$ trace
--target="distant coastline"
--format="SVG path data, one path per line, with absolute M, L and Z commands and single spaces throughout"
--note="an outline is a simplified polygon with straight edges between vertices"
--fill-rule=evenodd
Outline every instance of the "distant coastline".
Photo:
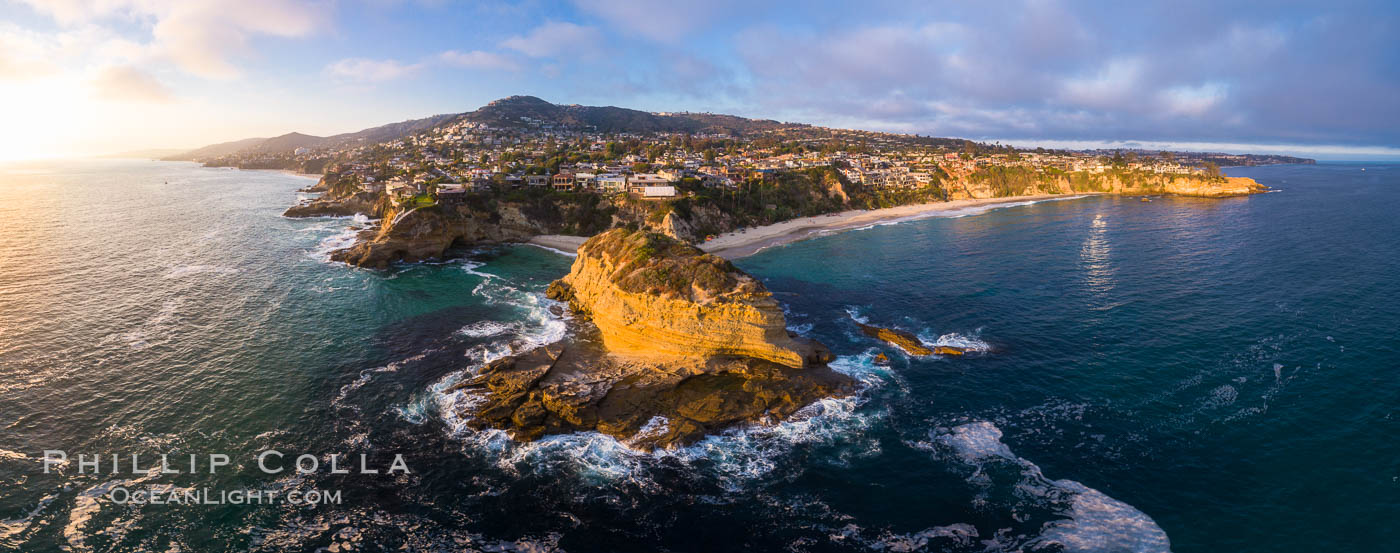
M 798 218 L 770 225 L 726 233 L 698 246 L 703 250 L 727 259 L 735 259 L 753 255 L 762 250 L 832 233 L 944 214 L 962 209 L 1034 202 L 1075 199 L 1099 194 L 1095 193 L 1071 194 L 1042 194 L 980 199 L 968 199 L 900 206 L 871 210 L 852 210 L 818 216 Z
M 1046 194 L 980 199 L 970 199 L 909 205 L 870 210 L 852 210 L 811 217 L 803 217 L 782 222 L 725 233 L 697 246 L 703 251 L 731 260 L 753 255 L 765 249 L 844 231 L 929 217 L 969 208 L 1002 206 L 1014 204 L 1077 199 L 1101 194 L 1095 192 L 1069 195 Z M 540 235 L 530 239 L 526 243 L 564 252 L 575 252 L 588 237 L 561 235 Z

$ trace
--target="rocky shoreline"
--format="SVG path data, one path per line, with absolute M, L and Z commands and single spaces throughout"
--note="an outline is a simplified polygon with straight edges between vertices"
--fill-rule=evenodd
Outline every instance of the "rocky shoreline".
M 777 302 L 761 283 L 723 260 L 658 234 L 618 229 L 591 238 L 582 247 L 569 274 L 550 286 L 549 297 L 568 303 L 577 315 L 571 338 L 491 362 L 454 388 L 479 396 L 460 412 L 472 427 L 503 429 L 519 440 L 533 440 L 547 435 L 580 431 L 599 431 L 640 450 L 685 445 L 735 425 L 771 423 L 785 419 L 819 399 L 854 393 L 855 380 L 826 366 L 834 357 L 824 345 L 789 333 Z

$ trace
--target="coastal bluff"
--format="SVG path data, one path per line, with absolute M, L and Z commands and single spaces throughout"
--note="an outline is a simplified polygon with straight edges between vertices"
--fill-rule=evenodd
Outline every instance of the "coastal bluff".
M 568 303 L 576 315 L 569 339 L 490 362 L 454 388 L 476 396 L 459 409 L 470 427 L 504 429 L 517 439 L 532 440 L 546 435 L 597 430 L 639 450 L 684 445 L 731 426 L 779 421 L 820 399 L 847 395 L 854 390 L 854 380 L 826 366 L 834 358 L 825 345 L 789 334 L 780 307 L 761 283 L 723 260 L 656 233 L 618 229 L 595 236 L 584 244 L 569 274 L 549 287 L 548 296 Z
M 586 314 L 599 329 L 605 344 L 611 352 L 633 355 L 704 359 L 720 355 L 734 355 L 758 358 L 791 367 L 801 367 L 811 363 L 812 348 L 789 337 L 781 307 L 763 285 L 725 260 L 659 234 L 638 231 L 616 230 L 594 237 L 583 244 L 569 274 L 549 287 L 552 298 L 569 302 L 575 311 Z

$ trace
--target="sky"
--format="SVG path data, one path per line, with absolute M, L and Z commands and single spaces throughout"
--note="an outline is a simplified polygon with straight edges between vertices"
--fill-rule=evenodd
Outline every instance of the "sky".
M 440 113 L 467 112 L 497 98 L 526 93 L 560 104 L 613 105 L 651 111 L 707 111 L 812 124 L 1054 147 L 1134 147 L 1297 154 L 1324 159 L 1400 159 L 1400 4 L 1392 1 L 1240 2 L 1181 0 L 1158 2 L 1019 0 L 706 1 L 584 0 L 506 2 L 427 0 L 0 0 L 0 159 L 88 155 L 151 148 L 190 148 L 216 142 L 297 131 L 321 136 Z

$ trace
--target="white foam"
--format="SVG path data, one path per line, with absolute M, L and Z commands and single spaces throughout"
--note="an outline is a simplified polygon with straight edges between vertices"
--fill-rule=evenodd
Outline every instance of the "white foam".
M 947 210 L 936 210 L 878 222 L 850 230 L 867 230 L 879 227 L 934 218 L 959 218 L 977 215 L 1001 209 L 1026 206 L 1041 203 L 1070 200 L 1088 197 L 1085 195 L 1074 195 L 1070 196 L 1008 202 L 971 206 Z
M 1170 543 L 1165 533 L 1150 517 L 1133 507 L 1073 480 L 1050 480 L 1044 477 L 1039 467 L 1026 459 L 1018 457 L 1001 441 L 1002 431 L 990 422 L 979 421 L 930 432 L 931 443 L 910 444 L 937 453 L 948 451 L 958 460 L 972 469 L 969 481 L 982 486 L 990 486 L 1002 471 L 986 471 L 988 464 L 999 463 L 1015 468 L 1019 479 L 1010 486 L 1016 496 L 1012 501 L 1032 501 L 1044 503 L 1062 518 L 1047 522 L 1042 526 L 1040 535 L 1012 550 L 1035 550 L 1051 545 L 1058 545 L 1066 552 L 1116 552 L 1153 553 L 1170 551 Z
M 862 540 L 857 533 L 859 529 L 853 525 L 849 526 L 846 534 L 839 537 L 852 537 L 861 541 L 870 549 L 878 551 L 889 551 L 897 553 L 908 553 L 918 551 L 928 551 L 932 540 L 945 539 L 952 545 L 964 547 L 971 545 L 973 539 L 979 537 L 979 533 L 971 524 L 957 523 L 951 525 L 934 527 L 910 534 L 900 534 L 886 533 L 874 540 Z
M 990 422 L 983 421 L 965 424 L 955 427 L 944 433 L 933 436 L 935 441 L 951 448 L 965 461 L 974 462 L 993 457 L 999 457 L 1009 459 L 1016 459 L 1010 449 L 1005 444 L 1001 442 L 1002 432 Z
M 405 365 L 423 359 L 434 351 L 426 351 L 419 354 L 378 367 L 361 370 L 357 379 L 341 387 L 331 404 L 337 406 L 345 406 L 344 401 L 349 394 L 359 389 L 369 382 L 375 373 L 389 373 L 396 372 Z
M 811 323 L 804 323 L 800 324 L 789 324 L 786 329 L 798 335 L 805 335 L 811 331 L 815 326 Z
M 742 489 L 747 482 L 770 474 L 777 466 L 776 460 L 801 444 L 829 443 L 858 436 L 886 413 L 859 411 L 865 400 L 863 393 L 841 398 L 825 398 L 805 407 L 782 422 L 737 427 L 685 447 L 644 452 L 632 449 L 615 438 L 596 432 L 582 432 L 551 436 L 531 442 L 516 442 L 501 430 L 472 430 L 461 414 L 485 398 L 481 394 L 461 391 L 442 393 L 465 375 L 458 372 L 429 387 L 439 415 L 455 437 L 463 442 L 465 451 L 494 458 L 496 465 L 503 470 L 514 471 L 521 465 L 544 471 L 563 469 L 597 481 L 648 480 L 646 468 L 663 458 L 712 472 L 722 486 L 732 491 Z M 888 375 L 874 366 L 873 355 L 867 353 L 854 357 L 840 357 L 829 366 L 869 386 L 881 386 Z M 642 431 L 662 432 L 669 421 L 657 416 Z M 878 452 L 878 443 L 861 444 L 869 451 Z
M 921 332 L 917 337 L 923 342 L 936 347 L 941 346 L 953 347 L 976 353 L 985 353 L 991 350 L 991 345 L 979 338 L 980 329 L 971 336 L 953 332 L 942 334 L 935 338 L 931 338 L 931 333 L 927 331 Z
M 312 251 L 311 255 L 318 260 L 329 263 L 333 252 L 351 247 L 356 243 L 360 230 L 353 228 L 348 228 L 340 232 L 322 239 Z
M 572 252 L 530 242 L 526 242 L 523 244 L 545 250 L 561 255 L 569 257 L 577 257 L 577 252 Z
M 480 338 L 494 336 L 504 334 L 508 332 L 520 330 L 521 325 L 514 323 L 503 323 L 495 321 L 483 320 L 468 325 L 458 330 L 457 333 L 466 336 Z
M 1057 480 L 1052 483 L 1061 489 L 1075 493 L 1066 519 L 1050 523 L 1044 527 L 1037 542 L 1043 544 L 1059 544 L 1067 552 L 1120 552 L 1153 553 L 1170 551 L 1170 542 L 1164 531 L 1148 516 L 1131 506 L 1072 480 Z

